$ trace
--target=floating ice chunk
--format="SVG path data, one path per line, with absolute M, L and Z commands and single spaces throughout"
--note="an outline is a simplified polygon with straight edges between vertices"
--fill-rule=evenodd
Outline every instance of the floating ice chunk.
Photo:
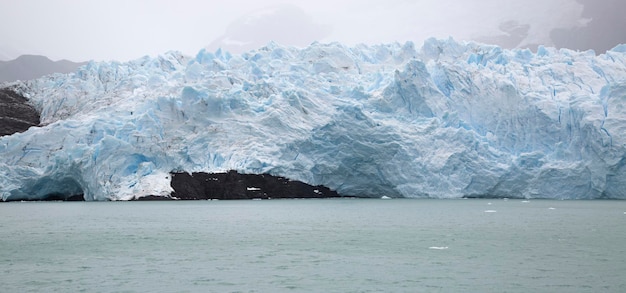
M 528 203 L 531 201 L 526 200 L 524 200 L 520 202 L 524 203 Z
M 247 189 L 246 187 L 247 191 L 260 191 L 261 189 L 262 188 L 252 187 L 247 187 Z
M 445 250 L 449 248 L 448 246 L 432 246 L 430 247 L 429 248 L 429 249 L 434 250 Z
M 382 196 L 381 199 L 391 199 L 391 197 L 387 196 Z
M 550 210 L 554 210 L 557 208 L 551 207 L 547 208 Z
M 486 210 L 483 212 L 488 213 L 495 213 L 498 211 L 494 210 Z

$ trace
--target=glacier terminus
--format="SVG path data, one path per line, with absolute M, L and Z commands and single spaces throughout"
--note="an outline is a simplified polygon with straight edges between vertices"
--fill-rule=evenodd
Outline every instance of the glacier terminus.
M 429 39 L 418 49 L 413 43 L 347 46 L 337 43 L 314 43 L 302 49 L 271 43 L 260 49 L 237 55 L 223 51 L 209 52 L 202 49 L 195 57 L 172 52 L 127 62 L 92 62 L 69 74 L 56 74 L 33 80 L 3 84 L 26 98 L 40 114 L 40 124 L 22 132 L 0 137 L 0 195 L 3 200 L 40 199 L 57 193 L 65 196 L 83 194 L 86 200 L 126 200 L 147 196 L 170 196 L 172 172 L 224 172 L 231 170 L 251 174 L 270 174 L 329 188 L 344 196 L 434 198 L 487 197 L 576 199 L 626 199 L 626 45 L 621 45 L 603 54 L 541 47 L 536 52 L 447 39 Z

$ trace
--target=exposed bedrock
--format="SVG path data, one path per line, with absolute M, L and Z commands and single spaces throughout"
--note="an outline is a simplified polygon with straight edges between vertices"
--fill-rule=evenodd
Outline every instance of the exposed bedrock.
M 0 136 L 10 135 L 18 132 L 22 132 L 28 129 L 29 127 L 38 125 L 40 121 L 40 116 L 37 110 L 29 104 L 26 98 L 7 88 L 2 88 L 0 91 Z
M 174 190 L 171 196 L 175 198 L 188 200 L 201 199 L 251 199 L 290 198 L 320 198 L 339 197 L 338 193 L 323 186 L 314 186 L 298 181 L 293 181 L 283 177 L 279 177 L 266 174 L 241 174 L 235 171 L 230 171 L 226 173 L 216 173 L 212 174 L 204 173 L 172 173 L 172 178 L 171 185 Z M 155 199 L 151 197 L 145 199 Z
M 150 195 L 134 199 L 139 201 L 180 199 L 181 200 L 195 200 L 218 199 L 224 200 L 233 199 L 261 199 L 284 198 L 322 198 L 341 197 L 338 193 L 324 186 L 314 186 L 301 182 L 267 174 L 241 174 L 235 171 L 231 171 L 224 173 L 188 173 L 180 172 L 172 173 L 172 180 L 171 185 L 174 192 L 168 197 Z M 69 194 L 56 193 L 35 199 L 26 197 L 10 198 L 6 201 L 26 200 L 47 201 L 84 201 L 83 194 Z
M 176 199 L 183 200 L 200 200 L 217 199 L 221 200 L 299 198 L 322 198 L 341 197 L 338 193 L 324 186 L 314 186 L 301 182 L 267 174 L 241 174 L 235 171 L 230 171 L 226 173 L 186 173 L 182 172 L 172 173 L 171 185 L 174 190 L 170 197 L 158 196 L 154 195 L 134 198 L 139 201 L 168 200 Z M 6 201 L 24 200 L 29 201 L 84 201 L 83 194 L 74 194 L 54 193 L 41 197 L 28 197 L 10 198 Z
M 85 201 L 84 196 L 83 194 L 73 194 L 53 193 L 55 194 L 50 194 L 40 198 L 9 198 L 6 200 L 0 200 L 0 202 L 4 202 L 27 201 Z

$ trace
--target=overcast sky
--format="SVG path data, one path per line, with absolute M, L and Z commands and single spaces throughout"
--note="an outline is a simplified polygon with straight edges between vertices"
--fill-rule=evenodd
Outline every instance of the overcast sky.
M 128 60 L 174 50 L 193 55 L 205 46 L 212 50 L 221 47 L 236 53 L 260 47 L 271 40 L 288 45 L 305 46 L 316 40 L 322 42 L 339 41 L 347 44 L 415 41 L 418 46 L 428 37 L 446 38 L 451 36 L 458 40 L 474 40 L 499 44 L 505 47 L 535 47 L 539 44 L 583 50 L 592 48 L 601 53 L 617 44 L 626 42 L 626 18 L 622 14 L 626 9 L 626 1 L 616 0 L 318 0 L 229 0 L 225 1 L 175 0 L 0 0 L 0 60 L 12 59 L 22 54 L 43 54 L 54 60 L 65 59 L 76 61 L 91 60 Z

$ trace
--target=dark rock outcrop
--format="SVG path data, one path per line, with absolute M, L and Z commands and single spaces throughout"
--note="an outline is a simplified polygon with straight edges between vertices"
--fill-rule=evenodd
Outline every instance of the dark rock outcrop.
M 41 200 L 44 201 L 86 201 L 84 200 L 84 196 L 83 194 L 71 195 L 69 196 L 61 194 L 52 194 L 50 195 L 44 199 Z
M 0 89 L 0 136 L 9 135 L 27 130 L 29 127 L 38 125 L 40 122 L 40 115 L 36 109 L 28 103 L 26 98 L 7 88 Z
M 190 200 L 203 199 L 254 199 L 287 198 L 320 198 L 339 197 L 338 193 L 323 186 L 313 186 L 299 181 L 295 181 L 282 177 L 273 176 L 268 174 L 241 174 L 235 171 L 228 171 L 230 172 L 213 174 L 203 173 L 172 173 L 172 180 L 171 185 L 174 190 L 171 196 L 180 199 Z
M 58 194 L 50 194 L 44 198 L 35 200 L 33 199 L 12 199 L 10 198 L 5 201 L 5 200 L 0 199 L 0 202 L 5 202 L 26 201 L 85 201 L 84 196 L 83 194 L 70 195 Z
M 131 200 L 133 201 L 165 201 L 174 200 L 174 198 L 161 196 L 150 195 L 148 196 L 140 197 L 136 197 Z
M 338 193 L 323 186 L 313 186 L 305 183 L 267 174 L 241 174 L 235 171 L 230 171 L 226 173 L 172 173 L 171 185 L 174 190 L 170 197 L 156 196 L 137 197 L 133 200 L 142 201 L 169 200 L 179 199 L 184 200 L 203 200 L 216 199 L 223 200 L 246 199 L 269 199 L 292 198 L 324 198 L 341 197 Z M 66 194 L 54 193 L 38 200 L 24 199 L 8 199 L 7 201 L 25 200 L 30 201 L 84 201 L 84 194 Z

